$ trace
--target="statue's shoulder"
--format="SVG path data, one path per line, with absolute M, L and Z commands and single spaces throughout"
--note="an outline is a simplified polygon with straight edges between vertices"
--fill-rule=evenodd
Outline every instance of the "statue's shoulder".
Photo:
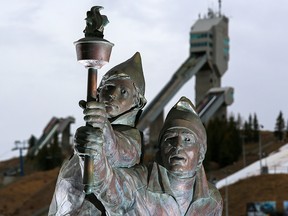
M 121 133 L 127 134 L 131 133 L 130 134 L 132 133 L 133 134 L 140 134 L 140 131 L 136 128 L 128 125 L 114 124 L 116 125 L 112 125 L 113 130 L 117 131 Z
M 126 175 L 127 175 L 126 177 L 130 176 L 132 178 L 136 179 L 141 177 L 142 178 L 147 176 L 148 174 L 148 170 L 146 166 L 141 164 L 137 164 L 132 167 L 128 168 L 117 168 L 123 170 Z
M 112 128 L 118 130 L 118 131 L 122 131 L 133 130 L 133 129 L 137 130 L 137 129 L 129 125 L 119 124 L 112 124 Z
M 213 184 L 209 182 L 208 181 L 209 193 L 210 199 L 214 201 L 217 206 L 221 209 L 223 208 L 223 200 L 221 195 L 219 191 L 214 184 Z
M 78 155 L 74 154 L 68 159 L 64 160 L 64 161 L 59 172 L 58 178 L 66 179 L 73 178 L 71 179 L 80 178 L 78 179 L 82 178 L 81 175 L 81 171 L 80 160 Z

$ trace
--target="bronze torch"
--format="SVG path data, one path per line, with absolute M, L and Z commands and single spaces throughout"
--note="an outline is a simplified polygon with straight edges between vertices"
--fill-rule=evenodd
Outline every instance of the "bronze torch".
M 111 52 L 113 44 L 103 38 L 104 26 L 108 24 L 108 19 L 105 15 L 101 15 L 100 10 L 104 8 L 100 6 L 93 6 L 90 11 L 87 11 L 86 23 L 86 27 L 84 31 L 85 37 L 75 42 L 74 43 L 76 47 L 77 57 L 78 62 L 82 63 L 88 70 L 87 95 L 87 102 L 91 101 L 96 100 L 97 88 L 97 69 L 99 69 L 104 65 L 109 62 Z M 92 194 L 93 174 L 93 167 L 92 158 L 88 155 L 84 155 L 84 174 L 83 178 L 84 190 L 86 194 Z

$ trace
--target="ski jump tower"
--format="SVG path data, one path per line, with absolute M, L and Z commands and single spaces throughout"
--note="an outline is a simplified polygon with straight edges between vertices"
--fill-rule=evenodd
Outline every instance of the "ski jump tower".
M 207 15 L 202 18 L 200 17 L 191 28 L 190 35 L 190 45 L 189 56 L 174 74 L 171 79 L 148 105 L 141 116 L 137 126 L 143 132 L 146 128 L 150 128 L 149 139 L 148 143 L 145 149 L 152 147 L 157 147 L 159 128 L 162 128 L 164 116 L 163 111 L 166 105 L 170 100 L 186 82 L 194 76 L 196 77 L 195 89 L 196 99 L 195 103 L 197 111 L 203 123 L 207 124 L 210 119 L 216 117 L 222 119 L 226 119 L 227 106 L 233 104 L 233 93 L 234 91 L 232 87 L 221 87 L 221 78 L 228 68 L 229 54 L 228 18 L 221 14 L 219 6 L 219 12 L 216 13 L 209 9 Z
M 229 54 L 228 18 L 222 15 L 220 11 L 216 13 L 209 9 L 207 15 L 202 18 L 200 16 L 196 23 L 191 27 L 190 36 L 190 56 L 193 58 L 197 58 L 206 55 L 207 57 L 207 61 L 205 65 L 197 72 L 196 77 L 195 89 L 196 103 L 196 108 L 200 105 L 209 90 L 215 90 L 221 87 L 221 78 L 224 74 L 228 68 Z M 222 119 L 226 117 L 226 112 L 227 106 L 223 106 L 215 112 L 214 116 Z

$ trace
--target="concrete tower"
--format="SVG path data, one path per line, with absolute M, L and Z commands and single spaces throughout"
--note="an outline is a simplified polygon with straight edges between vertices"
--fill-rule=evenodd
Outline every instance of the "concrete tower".
M 190 53 L 191 57 L 199 57 L 205 55 L 208 57 L 207 63 L 196 75 L 196 82 L 195 86 L 196 98 L 196 106 L 199 104 L 209 90 L 209 89 L 217 87 L 221 87 L 221 78 L 224 74 L 228 68 L 229 54 L 229 46 L 228 25 L 229 19 L 220 13 L 216 13 L 209 9 L 207 15 L 202 18 L 200 16 L 196 23 L 191 27 L 190 36 Z M 226 118 L 226 106 L 222 106 L 217 112 L 215 116 L 222 118 Z

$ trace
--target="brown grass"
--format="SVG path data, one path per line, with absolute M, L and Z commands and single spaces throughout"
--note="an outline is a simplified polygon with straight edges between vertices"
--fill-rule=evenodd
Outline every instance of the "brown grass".
M 57 176 L 59 170 L 58 168 L 45 172 L 37 172 L 23 177 L 19 177 L 12 183 L 0 189 L 0 211 L 3 215 L 8 216 L 20 216 L 31 215 L 35 212 L 48 206 L 51 200 L 53 194 Z
M 283 212 L 283 201 L 288 200 L 288 174 L 276 174 L 270 175 L 266 174 L 268 175 L 263 175 L 249 178 L 228 186 L 228 203 L 229 215 L 236 216 L 244 216 L 246 211 L 246 204 L 249 202 L 274 201 L 276 201 L 276 208 L 277 212 Z M 225 201 L 225 188 L 222 188 L 220 191 L 224 201 Z M 225 209 L 224 207 L 223 215 L 225 215 Z

